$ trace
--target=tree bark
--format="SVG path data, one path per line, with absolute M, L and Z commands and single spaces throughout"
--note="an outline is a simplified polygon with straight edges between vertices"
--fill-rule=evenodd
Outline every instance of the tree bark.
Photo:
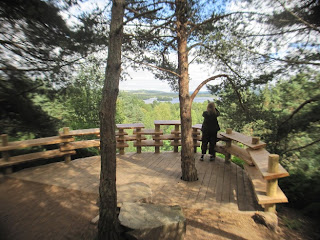
M 181 179 L 187 181 L 194 181 L 198 180 L 197 174 L 197 170 L 195 166 L 195 162 L 193 149 L 192 128 L 191 105 L 192 102 L 190 97 L 189 90 L 188 58 L 188 54 L 187 43 L 188 39 L 187 30 L 187 0 L 176 0 L 177 33 L 178 55 L 179 81 L 179 94 L 180 108 L 181 130 L 181 163 L 182 175 Z
M 121 51 L 123 31 L 124 0 L 114 0 L 112 8 L 112 16 L 110 30 L 110 37 L 108 51 L 108 57 L 105 75 L 105 81 L 103 91 L 103 95 L 99 114 L 100 120 L 100 134 L 101 138 L 100 142 L 101 150 L 101 161 L 100 184 L 99 190 L 100 198 L 99 220 L 98 227 L 98 239 L 102 240 L 119 239 L 120 235 L 117 208 L 116 174 L 116 148 L 115 125 L 116 102 L 119 90 L 119 82 L 121 70 Z

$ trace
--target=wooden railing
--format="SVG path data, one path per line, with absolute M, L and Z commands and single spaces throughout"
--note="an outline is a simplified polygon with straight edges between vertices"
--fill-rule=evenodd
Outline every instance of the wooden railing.
M 226 164 L 230 163 L 231 155 L 234 155 L 245 161 L 245 169 L 252 182 L 256 197 L 258 203 L 264 207 L 266 211 L 275 211 L 276 203 L 283 203 L 288 201 L 285 195 L 278 186 L 278 179 L 289 176 L 288 172 L 279 164 L 279 155 L 271 154 L 265 149 L 266 144 L 256 137 L 250 137 L 233 131 L 229 127 L 225 133 L 219 133 L 217 137 L 219 141 L 216 145 L 216 151 L 224 155 Z M 1 135 L 2 142 L 0 149 L 2 156 L 0 160 L 0 168 L 5 170 L 7 174 L 12 173 L 12 166 L 40 159 L 46 159 L 59 157 L 63 157 L 66 163 L 71 162 L 71 155 L 76 154 L 76 149 L 95 147 L 100 148 L 100 128 L 76 130 L 70 130 L 66 126 L 58 136 L 43 138 L 21 141 L 9 142 L 6 134 Z M 125 154 L 125 148 L 129 147 L 128 141 L 134 141 L 133 145 L 136 149 L 137 153 L 141 153 L 143 147 L 155 147 L 155 153 L 160 153 L 160 147 L 163 146 L 163 141 L 170 141 L 170 145 L 174 148 L 173 151 L 178 153 L 178 148 L 181 144 L 180 120 L 160 120 L 154 122 L 154 129 L 146 129 L 142 123 L 126 124 L 117 124 L 116 138 L 119 154 Z M 14 156 L 9 155 L 14 150 L 37 146 L 58 145 L 57 149 Z M 193 131 L 193 135 L 194 151 L 196 152 L 201 143 L 201 124 L 192 125 Z M 85 136 L 92 135 L 97 137 L 97 139 L 89 140 L 80 140 L 76 141 L 76 137 Z M 162 126 L 173 126 L 174 128 L 170 134 L 163 134 Z M 147 135 L 152 136 L 152 139 L 147 139 Z M 133 135 L 128 135 L 130 129 Z

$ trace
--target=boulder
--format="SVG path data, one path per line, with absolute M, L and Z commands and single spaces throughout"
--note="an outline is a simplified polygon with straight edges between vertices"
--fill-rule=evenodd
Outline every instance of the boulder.
M 143 240 L 181 240 L 184 238 L 186 231 L 186 221 L 180 206 L 168 206 L 158 205 L 143 203 L 133 203 L 125 202 L 122 206 L 120 211 L 119 218 L 120 224 L 127 229 L 126 234 L 127 239 Z
M 147 203 L 151 202 L 152 196 L 152 191 L 150 187 L 146 184 L 142 182 L 134 182 L 130 183 L 121 185 L 117 185 L 117 207 L 121 208 L 123 202 L 138 202 Z M 99 219 L 99 215 L 94 218 L 91 221 L 92 224 L 97 224 L 97 223 Z M 97 200 L 97 206 L 99 206 L 99 197 Z

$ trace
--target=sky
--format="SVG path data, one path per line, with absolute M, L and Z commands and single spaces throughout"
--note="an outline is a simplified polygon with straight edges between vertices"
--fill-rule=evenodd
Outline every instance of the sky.
M 125 81 L 121 81 L 119 87 L 120 91 L 125 90 L 142 90 L 140 89 L 149 90 L 155 90 L 168 92 L 172 91 L 168 83 L 167 82 L 155 79 L 152 73 L 146 70 L 135 71 L 131 70 L 133 71 L 129 72 L 132 79 Z M 202 81 L 206 80 L 207 78 L 217 74 L 210 74 L 208 67 L 202 66 L 198 64 L 196 65 L 194 64 L 189 66 L 190 81 L 189 86 L 189 91 L 194 91 Z M 200 91 L 207 91 L 205 85 Z M 219 83 L 221 81 L 212 82 L 212 85 Z

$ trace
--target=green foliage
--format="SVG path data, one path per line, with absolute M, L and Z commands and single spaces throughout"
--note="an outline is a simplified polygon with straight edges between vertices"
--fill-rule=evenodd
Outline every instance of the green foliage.
M 320 129 L 320 87 L 320 74 L 316 72 L 310 71 L 304 73 L 300 73 L 286 80 L 284 79 L 280 80 L 273 85 L 269 85 L 255 89 L 246 88 L 241 94 L 245 109 L 242 109 L 238 102 L 237 96 L 232 89 L 228 87 L 219 93 L 219 99 L 217 102 L 221 114 L 220 121 L 221 125 L 231 127 L 236 130 L 252 136 L 260 136 L 267 144 L 268 152 L 279 154 L 282 165 L 289 171 L 290 177 L 282 179 L 279 181 L 282 188 L 289 199 L 289 204 L 294 207 L 304 209 L 310 214 L 314 216 L 319 216 L 319 209 L 315 203 L 320 201 L 319 196 L 320 196 L 319 189 L 320 180 L 319 176 L 320 162 L 319 133 Z
M 286 217 L 282 217 L 284 218 L 282 219 L 284 223 L 289 229 L 293 230 L 297 230 L 302 229 L 300 228 L 304 225 L 303 224 L 299 219 L 290 219 Z
M 0 75 L 0 102 L 2 107 L 0 109 L 0 132 L 8 134 L 13 137 L 22 137 L 25 135 L 30 136 L 30 134 L 36 137 L 51 136 L 57 134 L 57 127 L 59 120 L 47 114 L 46 111 L 31 99 L 37 96 L 44 98 L 49 90 L 42 86 L 41 81 L 33 81 L 21 73 L 17 74 L 12 73 L 11 80 L 9 81 L 5 79 Z M 42 130 L 46 128 L 46 132 Z
M 80 27 L 74 24 L 71 29 L 61 15 L 62 8 L 66 12 L 69 7 L 77 2 L 68 0 L 52 1 L 32 0 L 28 1 L 18 0 L 2 0 L 0 4 L 0 25 L 1 29 L 0 34 L 0 101 L 1 105 L 0 116 L 0 131 L 17 137 L 32 134 L 38 137 L 55 135 L 60 125 L 60 120 L 64 120 L 65 114 L 59 114 L 60 107 L 55 96 L 60 89 L 65 86 L 67 81 L 73 73 L 75 63 L 88 54 L 107 42 L 106 34 L 97 33 L 95 26 L 96 22 L 88 21 L 89 15 L 78 18 Z M 57 104 L 57 108 L 50 104 L 51 100 Z
M 241 159 L 235 156 L 232 156 L 232 157 L 231 161 L 243 169 L 244 167 L 245 161 L 244 161 Z

